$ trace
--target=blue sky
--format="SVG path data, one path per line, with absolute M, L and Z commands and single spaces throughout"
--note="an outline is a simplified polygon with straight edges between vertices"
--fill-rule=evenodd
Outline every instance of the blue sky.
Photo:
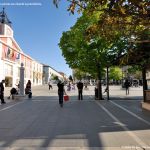
M 54 6 L 52 0 L 0 0 L 0 9 L 1 11 L 4 6 L 8 17 L 12 23 L 12 27 L 14 31 L 14 37 L 17 42 L 21 48 L 24 52 L 40 62 L 49 65 L 58 71 L 64 72 L 68 75 L 72 74 L 72 72 L 68 65 L 66 63 L 63 57 L 60 49 L 58 45 L 59 42 L 62 35 L 62 32 L 65 31 L 69 30 L 71 26 L 75 25 L 76 19 L 80 16 L 76 13 L 75 15 L 70 15 L 67 11 L 67 9 L 68 3 L 63 0 L 61 0 L 60 4 L 58 9 Z M 39 5 L 35 5 L 36 2 Z

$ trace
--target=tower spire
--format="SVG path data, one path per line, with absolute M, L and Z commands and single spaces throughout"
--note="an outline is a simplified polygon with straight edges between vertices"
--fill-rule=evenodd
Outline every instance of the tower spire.
M 4 6 L 2 12 L 0 12 L 0 23 L 5 24 L 6 24 L 11 27 L 11 22 L 8 18 L 5 12 L 5 9 Z

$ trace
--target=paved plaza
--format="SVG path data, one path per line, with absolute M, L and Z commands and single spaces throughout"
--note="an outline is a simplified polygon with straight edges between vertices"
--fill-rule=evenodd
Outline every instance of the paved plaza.
M 29 100 L 26 96 L 23 100 L 8 100 L 7 97 L 10 89 L 5 89 L 6 103 L 5 105 L 0 105 L 0 149 L 18 150 L 27 150 L 25 149 L 34 150 L 131 150 L 135 149 L 144 150 L 142 149 L 150 150 L 150 112 L 141 109 L 142 87 L 138 88 L 131 88 L 129 97 L 125 95 L 125 91 L 119 86 L 110 86 L 110 93 L 111 101 L 103 100 L 99 101 L 94 99 L 94 86 L 88 86 L 89 90 L 83 90 L 84 97 L 83 101 L 77 100 L 77 90 L 67 91 L 67 93 L 70 97 L 70 101 L 64 102 L 64 106 L 62 109 L 58 103 L 57 87 L 53 84 L 53 89 L 49 91 L 47 85 L 43 86 L 32 87 L 33 94 L 33 98 Z

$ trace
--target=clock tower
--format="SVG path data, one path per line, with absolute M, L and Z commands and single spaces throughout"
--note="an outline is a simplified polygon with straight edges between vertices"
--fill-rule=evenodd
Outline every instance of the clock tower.
M 13 31 L 11 27 L 11 22 L 8 18 L 5 12 L 4 7 L 2 12 L 0 12 L 0 36 L 4 36 L 13 37 Z

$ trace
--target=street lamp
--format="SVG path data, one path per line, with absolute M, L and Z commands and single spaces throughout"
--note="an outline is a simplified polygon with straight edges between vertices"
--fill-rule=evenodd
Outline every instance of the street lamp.
M 21 63 L 20 72 L 20 83 L 19 88 L 21 97 L 22 96 L 24 96 L 24 65 L 25 64 Z

